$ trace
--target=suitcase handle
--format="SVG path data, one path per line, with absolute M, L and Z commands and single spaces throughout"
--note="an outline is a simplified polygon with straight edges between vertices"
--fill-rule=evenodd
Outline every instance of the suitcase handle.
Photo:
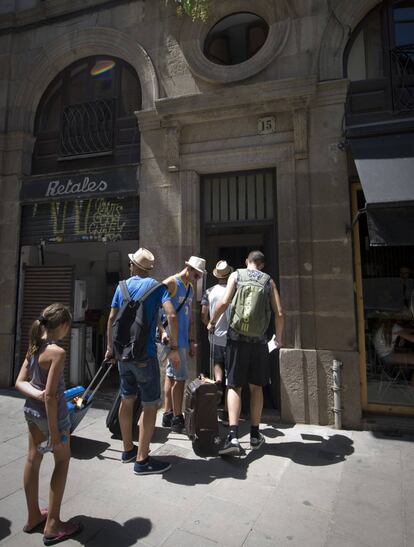
M 108 374 L 112 368 L 114 362 L 106 359 L 104 359 L 100 367 L 92 379 L 90 383 L 83 394 L 81 400 L 83 402 L 88 394 L 91 390 L 93 385 L 103 369 L 109 362 L 109 366 L 107 366 L 106 370 L 102 376 L 99 382 L 94 389 L 89 397 L 90 402 Z

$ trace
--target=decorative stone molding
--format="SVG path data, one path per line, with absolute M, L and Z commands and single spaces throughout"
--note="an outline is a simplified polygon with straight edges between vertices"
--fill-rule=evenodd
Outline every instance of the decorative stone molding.
M 322 39 L 319 56 L 319 76 L 320 80 L 325 80 L 343 78 L 343 54 L 351 34 L 359 22 L 375 7 L 381 3 L 381 0 L 360 0 L 356 1 L 342 0 L 334 0 L 330 3 L 331 9 L 330 16 Z
M 22 85 L 13 102 L 10 109 L 10 130 L 32 130 L 34 122 L 35 113 L 40 100 L 47 87 L 56 75 L 73 62 L 88 56 L 105 54 L 118 57 L 131 65 L 136 71 L 140 81 L 142 90 L 142 106 L 143 110 L 151 108 L 159 95 L 159 89 L 155 69 L 149 56 L 142 46 L 128 34 L 115 29 L 94 27 L 94 28 L 79 29 L 61 36 L 58 41 L 54 40 L 43 46 L 31 64 L 30 74 Z
M 215 1 L 211 8 L 211 13 L 214 13 L 214 20 L 210 19 L 205 23 L 195 23 L 188 18 L 183 25 L 180 40 L 184 55 L 193 73 L 197 76 L 211 83 L 229 83 L 243 80 L 260 72 L 271 63 L 274 58 L 284 49 L 291 31 L 291 24 L 293 13 L 289 0 L 280 0 L 276 2 L 269 0 L 254 3 L 253 8 L 251 0 Z M 239 12 L 251 12 L 261 17 L 269 24 L 269 32 L 265 44 L 253 57 L 242 63 L 236 65 L 222 66 L 209 61 L 203 53 L 203 45 L 209 31 L 218 21 L 227 16 Z
M 178 124 L 173 126 L 166 127 L 166 153 L 167 167 L 168 171 L 173 172 L 178 171 L 180 166 L 180 129 Z
M 177 121 L 184 125 L 222 119 L 229 119 L 252 114 L 261 114 L 270 112 L 291 110 L 292 100 L 296 100 L 300 105 L 308 104 L 309 100 L 315 95 L 317 87 L 315 77 L 301 79 L 295 78 L 227 88 L 216 92 L 155 100 L 155 107 L 158 114 L 165 124 Z
M 295 108 L 292 113 L 294 132 L 294 137 L 295 159 L 306 159 L 308 156 L 308 108 Z

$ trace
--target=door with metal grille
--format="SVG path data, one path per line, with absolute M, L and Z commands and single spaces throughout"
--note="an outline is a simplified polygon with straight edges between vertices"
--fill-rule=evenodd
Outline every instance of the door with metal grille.
M 74 266 L 51 267 L 41 266 L 24 266 L 22 280 L 23 285 L 22 302 L 23 303 L 20 313 L 20 340 L 18 340 L 18 357 L 17 367 L 18 369 L 23 361 L 28 347 L 30 326 L 45 307 L 55 302 L 59 302 L 71 308 L 73 303 Z M 58 343 L 66 350 L 65 377 L 66 382 L 68 382 L 69 373 L 70 351 L 70 334 Z
M 206 258 L 208 271 L 207 286 L 213 286 L 217 281 L 211 274 L 217 260 L 226 260 L 235 269 L 245 267 L 245 259 L 251 250 L 262 250 L 266 259 L 265 271 L 277 282 L 277 256 L 276 191 L 276 173 L 271 168 L 253 171 L 208 175 L 201 177 L 201 232 L 202 256 Z M 272 362 L 270 384 L 264 390 L 265 406 L 269 408 L 280 408 L 280 386 L 278 360 L 275 351 L 271 355 Z M 201 327 L 202 371 L 208 372 L 208 361 L 209 347 L 205 329 Z M 272 320 L 270 330 L 274 324 Z

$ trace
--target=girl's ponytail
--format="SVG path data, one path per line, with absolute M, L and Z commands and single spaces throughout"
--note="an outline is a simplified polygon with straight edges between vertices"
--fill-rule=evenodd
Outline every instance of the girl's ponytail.
M 25 357 L 29 360 L 34 353 L 39 350 L 46 329 L 52 331 L 63 324 L 70 324 L 72 320 L 72 316 L 68 307 L 60 303 L 54 303 L 44 309 L 40 316 L 34 321 L 30 329 L 29 338 L 29 348 Z
M 26 359 L 29 360 L 34 353 L 39 350 L 42 341 L 42 337 L 44 333 L 44 323 L 41 316 L 32 323 L 29 334 L 29 347 L 26 355 Z

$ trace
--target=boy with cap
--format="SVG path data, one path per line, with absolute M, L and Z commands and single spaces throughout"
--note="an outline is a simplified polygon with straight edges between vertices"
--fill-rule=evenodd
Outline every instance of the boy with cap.
M 185 262 L 185 268 L 180 272 L 162 281 L 168 287 L 169 297 L 175 310 L 179 310 L 177 314 L 178 322 L 178 348 L 180 359 L 180 367 L 175 369 L 169 355 L 167 363 L 164 389 L 165 393 L 165 403 L 162 423 L 163 427 L 171 427 L 172 431 L 180 434 L 184 429 L 184 418 L 182 412 L 185 382 L 188 376 L 187 361 L 187 354 L 192 358 L 195 354 L 195 341 L 192 329 L 192 323 L 191 304 L 194 293 L 193 284 L 205 274 L 205 260 L 196 256 L 191 256 L 189 260 Z M 161 327 L 160 332 L 162 344 L 166 342 L 170 336 L 168 332 Z M 169 339 L 171 349 L 173 347 Z
M 201 319 L 203 324 L 207 326 L 211 317 L 213 317 L 217 304 L 221 301 L 226 291 L 227 282 L 230 275 L 234 269 L 224 260 L 220 260 L 213 271 L 213 275 L 218 281 L 218 283 L 205 291 L 201 301 Z M 213 345 L 214 378 L 223 392 L 225 387 L 224 374 L 225 356 L 227 340 L 227 331 L 229 324 L 231 308 L 229 307 L 217 320 L 214 331 L 209 337 L 210 345 Z M 224 413 L 224 421 L 227 421 L 226 411 Z
M 178 368 L 180 360 L 177 349 L 178 325 L 174 307 L 165 286 L 161 285 L 150 294 L 143 303 L 145 317 L 150 326 L 146 347 L 146 358 L 139 362 L 118 362 L 118 368 L 120 376 L 120 387 L 122 400 L 119 411 L 119 419 L 124 449 L 121 458 L 123 464 L 135 460 L 134 473 L 138 475 L 144 475 L 165 472 L 171 467 L 170 463 L 149 457 L 149 445 L 154 431 L 157 411 L 161 400 L 160 373 L 155 341 L 156 327 L 159 307 L 162 305 L 168 321 L 172 346 L 170 354 L 171 366 Z M 130 296 L 134 301 L 140 298 L 150 289 L 157 284 L 156 280 L 148 276 L 154 265 L 154 256 L 149 250 L 141 248 L 133 254 L 128 254 L 130 271 L 131 275 L 126 281 Z M 122 292 L 118 284 L 113 298 L 107 326 L 107 349 L 105 359 L 112 359 L 112 324 L 124 302 Z M 138 449 L 132 442 L 132 421 L 134 404 L 138 389 L 141 391 L 141 398 L 143 409 L 139 424 L 139 444 Z

